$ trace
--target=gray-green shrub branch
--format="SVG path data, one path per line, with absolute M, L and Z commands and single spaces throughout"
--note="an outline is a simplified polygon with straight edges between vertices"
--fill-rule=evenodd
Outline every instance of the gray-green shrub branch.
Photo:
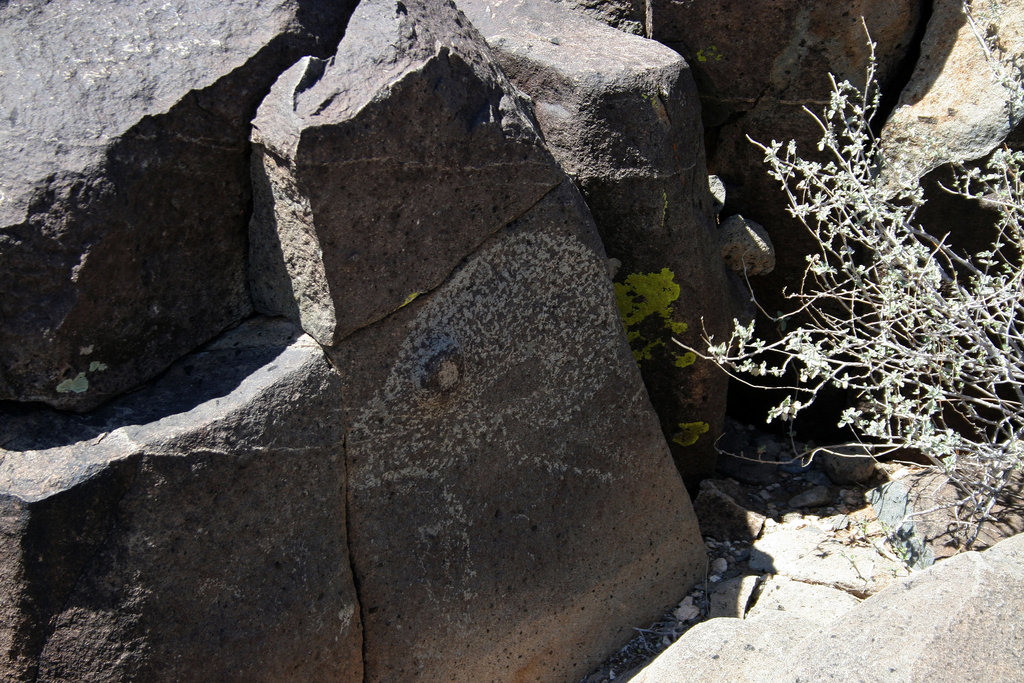
M 981 201 L 999 214 L 998 226 L 990 248 L 974 255 L 961 254 L 948 243 L 941 225 L 928 230 L 917 223 L 917 212 L 924 200 L 919 181 L 897 181 L 885 173 L 885 151 L 869 127 L 879 103 L 872 42 L 865 91 L 832 78 L 832 97 L 823 117 L 814 116 L 823 133 L 818 146 L 823 162 L 799 157 L 795 142 L 761 145 L 770 174 L 779 181 L 788 199 L 791 213 L 812 233 L 818 250 L 809 256 L 799 291 L 786 294 L 796 305 L 789 316 L 770 316 L 785 332 L 773 342 L 755 336 L 754 325 L 737 322 L 729 341 L 716 344 L 710 337 L 704 354 L 734 376 L 782 378 L 792 371 L 797 379 L 788 396 L 770 411 L 769 419 L 792 420 L 829 385 L 848 390 L 856 399 L 839 417 L 873 453 L 909 448 L 921 453 L 962 490 L 965 518 L 976 533 L 1024 459 L 1024 155 L 1003 148 L 993 153 L 984 168 L 961 169 L 952 191 L 967 200 Z M 1002 61 L 997 72 L 1003 83 L 1016 88 L 1010 107 L 1024 103 L 1019 67 Z M 973 24 L 983 42 L 991 36 Z

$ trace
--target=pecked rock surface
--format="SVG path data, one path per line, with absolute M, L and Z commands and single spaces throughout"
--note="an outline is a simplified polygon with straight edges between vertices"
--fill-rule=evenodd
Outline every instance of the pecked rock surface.
M 365 0 L 355 12 L 337 54 L 328 62 L 306 57 L 282 75 L 261 106 L 253 125 L 253 172 L 257 198 L 251 228 L 252 291 L 258 310 L 292 318 L 323 345 L 334 345 L 350 333 L 393 312 L 418 295 L 436 288 L 463 258 L 496 231 L 525 212 L 564 177 L 540 141 L 527 106 L 496 65 L 480 35 L 452 5 L 444 2 L 395 2 Z
M 7 680 L 361 680 L 361 626 L 347 548 L 344 431 L 339 379 L 316 344 L 286 321 L 256 318 L 174 364 L 160 380 L 87 416 L 67 416 L 45 409 L 0 414 L 0 568 L 0 678 Z
M 354 333 L 329 352 L 343 378 L 348 427 L 349 521 L 355 572 L 363 607 L 367 680 L 574 681 L 629 638 L 635 625 L 648 623 L 701 576 L 706 561 L 692 508 L 669 454 L 622 333 L 596 232 L 576 189 L 567 181 L 520 219 L 491 238 L 439 288 L 378 323 Z
M 353 2 L 245 0 L 168 3 L 152 1 L 29 0 L 0 7 L 0 182 L 0 400 L 41 401 L 60 408 L 86 410 L 149 379 L 251 312 L 245 270 L 250 184 L 247 166 L 249 122 L 261 98 L 278 75 L 303 54 L 330 54 L 342 33 Z
M 583 191 L 609 255 L 620 262 L 615 288 L 635 355 L 680 471 L 691 482 L 714 470 L 714 439 L 721 430 L 727 377 L 709 364 L 697 363 L 672 341 L 673 336 L 698 346 L 702 319 L 709 333 L 723 335 L 738 307 L 731 299 L 733 285 L 722 262 L 704 158 L 703 137 L 697 92 L 688 65 L 678 54 L 656 42 L 618 31 L 566 9 L 566 4 L 517 0 L 462 0 L 458 3 L 487 39 L 511 80 L 534 100 L 538 122 L 552 153 Z

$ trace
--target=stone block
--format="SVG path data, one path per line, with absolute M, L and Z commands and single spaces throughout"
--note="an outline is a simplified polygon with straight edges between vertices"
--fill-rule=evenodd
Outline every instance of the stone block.
M 331 54 L 343 30 L 353 2 L 253 0 L 191 2 L 172 6 L 155 0 L 33 1 L 0 6 L 0 91 L 0 270 L 0 400 L 41 402 L 63 409 L 85 411 L 159 374 L 173 362 L 247 316 L 252 311 L 246 284 L 246 229 L 251 202 L 248 135 L 253 111 L 279 73 L 304 54 Z
M 7 680 L 362 680 L 361 619 L 348 559 L 343 421 L 339 379 L 315 343 L 286 322 L 255 319 L 174 364 L 158 381 L 87 416 L 70 416 L 41 408 L 5 413 L 0 462 L 0 586 L 6 599 L 0 604 L 0 678 Z

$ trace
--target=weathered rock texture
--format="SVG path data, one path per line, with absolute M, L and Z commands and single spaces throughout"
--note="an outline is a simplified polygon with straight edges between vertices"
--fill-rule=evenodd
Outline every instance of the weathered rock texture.
M 708 363 L 697 363 L 671 340 L 674 336 L 699 345 L 702 318 L 709 333 L 723 335 L 734 314 L 730 282 L 720 256 L 704 159 L 698 96 L 689 69 L 679 55 L 655 42 L 616 31 L 553 3 L 518 0 L 461 0 L 460 5 L 495 50 L 508 76 L 533 99 L 540 128 L 554 155 L 580 187 L 590 207 L 609 255 L 621 262 L 616 289 L 635 355 L 680 471 L 691 483 L 715 470 L 714 438 L 721 432 L 727 378 Z
M 363 606 L 368 680 L 575 680 L 629 638 L 632 626 L 653 620 L 704 572 L 705 555 L 686 492 L 674 469 L 623 336 L 598 240 L 577 192 L 568 182 L 520 220 L 488 242 L 440 288 L 384 320 L 347 338 L 331 353 L 344 378 L 349 417 L 348 456 L 351 543 Z
M 67 417 L 48 410 L 4 413 L 0 455 L 0 575 L 0 679 L 15 680 L 361 680 L 361 628 L 346 542 L 344 432 L 339 379 L 315 343 L 286 322 L 254 319 L 172 366 L 159 381 L 86 417 Z
M 718 174 L 729 190 L 725 215 L 738 213 L 765 226 L 776 249 L 778 265 L 773 275 L 760 277 L 759 299 L 770 311 L 790 309 L 779 293 L 785 284 L 793 291 L 806 265 L 804 258 L 812 246 L 804 228 L 787 214 L 785 197 L 765 171 L 762 152 L 747 140 L 746 135 L 766 144 L 773 140 L 797 140 L 802 154 L 811 155 L 820 136 L 820 128 L 802 109 L 803 105 L 819 113 L 829 101 L 829 73 L 863 86 L 868 54 L 867 40 L 861 21 L 862 15 L 877 47 L 879 81 L 885 87 L 891 84 L 911 50 L 921 15 L 919 0 L 859 0 L 843 3 L 797 0 L 758 0 L 736 3 L 701 0 L 651 0 L 649 35 L 682 53 L 691 67 L 700 91 L 706 135 L 709 172 Z
M 301 320 L 304 330 L 323 344 L 332 345 L 355 330 L 394 311 L 419 294 L 435 288 L 463 258 L 496 231 L 523 213 L 564 177 L 541 143 L 524 102 L 494 63 L 483 40 L 454 7 L 445 3 L 405 3 L 366 1 L 356 10 L 336 56 L 329 62 L 306 58 L 284 73 L 261 106 L 253 126 L 256 208 L 252 222 L 252 290 L 257 309 Z
M 760 682 L 822 680 L 911 681 L 1020 680 L 1024 668 L 1024 629 L 1021 624 L 1024 550 L 1024 536 L 1017 535 L 985 551 L 965 553 L 909 577 L 861 603 L 830 624 L 820 625 L 783 612 L 768 612 L 754 619 L 713 619 L 690 630 L 632 680 L 642 683 L 672 683 L 710 676 L 717 680 Z
M 554 0 L 573 9 L 625 32 L 637 35 L 644 35 L 646 23 L 646 2 L 642 0 Z
M 899 102 L 882 131 L 882 139 L 889 165 L 886 171 L 904 182 L 913 182 L 944 163 L 977 159 L 991 152 L 1020 123 L 1024 110 L 1019 102 L 1015 105 L 1012 91 L 1003 79 L 1013 67 L 1000 63 L 998 53 L 986 54 L 989 48 L 982 44 L 963 11 L 963 3 L 957 0 L 936 0 L 921 47 L 921 53 L 910 81 L 901 94 Z M 976 0 L 972 5 L 977 29 L 983 38 L 991 30 L 998 49 L 1008 56 L 1024 54 L 1024 9 L 1017 4 L 984 0 Z
M 42 401 L 61 408 L 87 409 L 146 380 L 251 312 L 245 276 L 246 227 L 250 200 L 247 139 L 252 112 L 278 74 L 298 57 L 333 50 L 353 2 L 247 0 L 169 4 L 148 0 L 87 2 L 60 0 L 52 2 L 4 3 L 0 10 L 0 87 L 0 331 L 0 399 Z

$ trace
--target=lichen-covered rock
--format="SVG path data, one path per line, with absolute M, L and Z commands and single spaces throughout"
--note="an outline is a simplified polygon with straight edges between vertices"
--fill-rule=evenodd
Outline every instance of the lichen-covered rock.
M 360 616 L 350 570 L 346 534 L 344 428 L 339 379 L 316 344 L 287 322 L 255 319 L 174 364 L 158 381 L 83 418 L 41 409 L 0 414 L 0 590 L 0 678 L 7 680 L 362 680 Z
M 384 320 L 355 332 L 329 352 L 343 376 L 348 418 L 349 529 L 364 618 L 367 681 L 576 680 L 632 636 L 632 627 L 654 620 L 703 574 L 706 558 L 690 503 L 673 464 L 622 333 L 600 244 L 579 193 L 568 181 L 513 225 L 494 236 L 442 285 Z
M 0 4 L 0 185 L 0 400 L 41 401 L 65 409 L 86 410 L 156 375 L 174 361 L 245 317 L 251 310 L 246 284 L 246 230 L 250 201 L 247 140 L 252 112 L 278 74 L 303 54 L 330 54 L 342 32 L 353 2 L 257 0 L 207 1 L 169 4 L 154 0 L 53 0 Z
M 251 230 L 252 293 L 258 310 L 299 320 L 306 331 L 324 345 L 333 345 L 358 328 L 380 319 L 441 282 L 462 259 L 496 231 L 525 212 L 565 177 L 537 136 L 528 107 L 495 64 L 483 39 L 453 6 L 445 2 L 367 0 L 355 11 L 334 59 L 303 59 L 281 76 L 262 105 L 253 124 L 255 201 Z
M 986 55 L 987 49 L 969 23 L 959 0 L 937 0 L 934 5 L 914 73 L 900 96 L 900 101 L 883 128 L 881 137 L 888 164 L 886 172 L 901 183 L 912 183 L 943 163 L 977 159 L 991 152 L 1024 118 L 1024 104 L 1003 79 L 1011 74 L 1012 65 L 999 63 L 999 54 Z M 992 0 L 977 0 L 971 4 L 978 32 L 999 45 L 1006 58 L 1024 53 L 1024 6 Z
M 675 336 L 694 346 L 700 344 L 701 320 L 709 333 L 723 335 L 736 312 L 733 285 L 721 260 L 705 166 L 698 95 L 687 64 L 678 54 L 653 41 L 614 30 L 555 3 L 520 0 L 461 0 L 459 5 L 484 34 L 511 80 L 534 100 L 538 122 L 552 153 L 579 185 L 592 212 L 609 255 L 621 262 L 616 286 L 636 358 L 680 470 L 691 484 L 713 471 L 716 455 L 712 443 L 721 430 L 727 378 L 716 368 L 685 353 L 672 340 Z

